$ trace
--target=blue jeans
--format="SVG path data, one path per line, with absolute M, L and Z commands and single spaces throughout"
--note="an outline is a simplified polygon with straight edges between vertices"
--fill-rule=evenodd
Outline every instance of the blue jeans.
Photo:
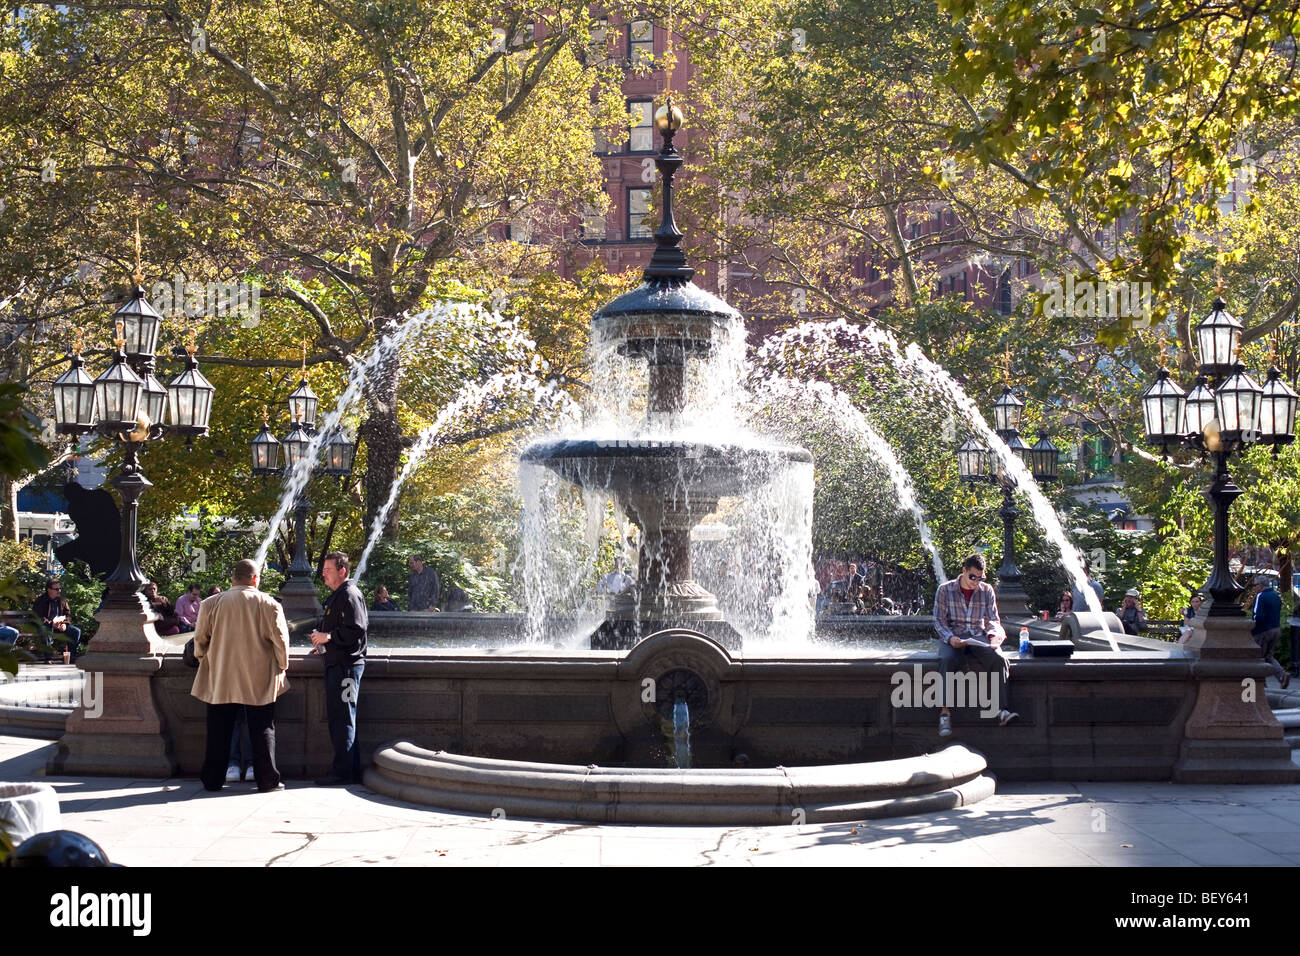
M 70 660 L 75 661 L 78 655 L 78 646 L 80 642 L 81 630 L 76 625 L 66 624 L 66 631 L 56 631 L 46 628 L 41 629 L 47 656 L 52 653 L 60 655 L 65 647 L 70 651 Z
M 363 660 L 354 664 L 325 665 L 324 673 L 327 721 L 334 753 L 331 774 L 359 783 L 361 774 L 360 753 L 356 735 L 357 698 L 365 664 Z
M 235 720 L 230 739 L 230 764 L 240 766 L 242 771 L 254 766 L 254 753 L 252 745 L 245 706 L 240 705 Z

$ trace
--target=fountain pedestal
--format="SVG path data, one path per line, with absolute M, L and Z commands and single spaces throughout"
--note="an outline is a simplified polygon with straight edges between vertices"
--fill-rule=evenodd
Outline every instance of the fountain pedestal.
M 650 634 L 676 627 L 691 627 L 706 633 L 730 649 L 739 649 L 740 634 L 725 623 L 715 597 L 692 578 L 690 547 L 691 529 L 717 508 L 717 499 L 701 495 L 684 498 L 666 498 L 658 494 L 629 493 L 617 496 L 621 507 L 641 532 L 637 579 L 633 586 L 609 599 L 605 620 L 592 637 L 592 649 L 628 649 Z

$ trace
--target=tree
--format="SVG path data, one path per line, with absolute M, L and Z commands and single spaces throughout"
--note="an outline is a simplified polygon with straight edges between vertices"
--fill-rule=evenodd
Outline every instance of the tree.
M 559 237 L 579 200 L 599 202 L 593 128 L 614 125 L 623 107 L 613 83 L 617 75 L 589 53 L 593 18 L 584 4 L 542 8 L 471 3 L 451 8 L 423 0 L 280 6 L 253 2 L 208 6 L 170 1 L 155 7 L 126 2 L 23 10 L 4 21 L 0 44 L 4 73 L 0 111 L 6 118 L 0 177 L 7 183 L 3 270 L 22 290 L 11 320 L 34 349 L 121 295 L 114 281 L 129 272 L 131 223 L 139 216 L 149 276 L 261 281 L 261 298 L 295 311 L 292 326 L 310 329 L 308 366 L 347 366 L 409 313 L 428 306 L 465 266 L 501 265 L 500 226 L 532 216 L 544 234 Z M 397 472 L 404 441 L 399 373 L 394 368 L 367 383 L 361 433 L 368 450 L 365 495 L 367 514 L 376 512 Z M 297 350 L 224 317 L 202 328 L 201 362 L 274 373 L 298 366 Z M 57 361 L 47 353 L 9 375 L 35 381 Z M 535 267 L 528 257 L 514 257 L 523 277 Z
M 1109 0 L 1089 5 L 1028 4 L 1015 0 L 940 0 L 954 25 L 953 60 L 944 81 L 962 98 L 968 115 L 952 129 L 954 144 L 975 162 L 1008 173 L 1021 201 L 1079 210 L 1098 226 L 1133 235 L 1128 249 L 1114 249 L 1083 227 L 1071 231 L 1096 277 L 1150 281 L 1162 297 L 1156 314 L 1171 313 L 1187 289 L 1178 276 L 1194 233 L 1219 224 L 1218 202 L 1242 171 L 1252 174 L 1258 158 L 1278 142 L 1258 135 L 1262 126 L 1290 136 L 1300 98 L 1295 82 L 1297 7 L 1285 2 L 1204 3 L 1199 0 Z M 1119 316 L 1104 333 L 1110 345 L 1123 341 L 1135 317 Z M 1272 322 L 1300 305 L 1300 285 L 1288 291 L 1289 309 L 1274 314 Z

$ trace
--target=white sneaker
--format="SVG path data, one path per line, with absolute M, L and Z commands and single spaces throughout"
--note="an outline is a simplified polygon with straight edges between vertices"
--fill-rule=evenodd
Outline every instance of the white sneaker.
M 238 764 L 231 763 L 228 767 L 225 779 L 228 782 L 240 782 L 241 778 L 240 768 Z
M 250 765 L 245 769 L 243 779 L 246 781 L 255 781 L 255 771 L 253 765 Z
M 999 726 L 1005 726 L 1019 717 L 1018 713 L 1003 709 L 999 712 L 998 717 Z
M 952 734 L 951 718 L 950 714 L 941 714 L 939 721 L 939 737 L 948 737 Z

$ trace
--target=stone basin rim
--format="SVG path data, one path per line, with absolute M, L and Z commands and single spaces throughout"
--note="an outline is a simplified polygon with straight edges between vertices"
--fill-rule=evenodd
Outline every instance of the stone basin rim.
M 397 800 L 448 810 L 541 819 L 625 823 L 790 825 L 906 815 L 963 807 L 992 795 L 995 786 L 982 753 L 957 743 L 935 753 L 875 762 L 763 768 L 630 768 L 551 764 L 480 757 L 424 749 L 407 740 L 396 740 L 378 749 L 364 777 L 367 788 Z

